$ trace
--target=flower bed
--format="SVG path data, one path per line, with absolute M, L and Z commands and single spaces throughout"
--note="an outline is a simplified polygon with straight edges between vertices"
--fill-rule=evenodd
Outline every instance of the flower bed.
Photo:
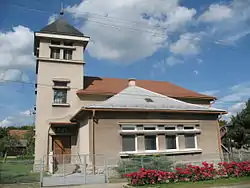
M 212 180 L 218 178 L 240 177 L 245 176 L 250 176 L 250 161 L 243 162 L 236 162 L 226 163 L 228 162 L 218 163 L 216 169 L 213 164 L 210 164 L 206 162 L 202 162 L 202 166 L 188 165 L 182 168 L 176 168 L 174 172 L 146 169 L 141 169 L 137 172 L 129 173 L 124 175 L 129 181 L 131 185 L 135 186 L 142 185 L 155 184 L 159 184 L 173 182 L 192 182 L 199 181 Z

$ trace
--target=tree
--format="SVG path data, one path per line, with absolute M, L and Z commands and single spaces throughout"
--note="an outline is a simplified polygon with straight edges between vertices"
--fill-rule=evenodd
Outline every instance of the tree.
M 240 112 L 231 118 L 232 127 L 230 127 L 228 136 L 232 139 L 233 142 L 232 143 L 234 148 L 241 149 L 241 148 L 248 149 L 250 146 L 250 98 L 246 103 L 246 107 Z
M 35 137 L 34 130 L 34 126 L 29 126 L 28 130 L 29 130 L 24 136 L 24 137 L 27 141 L 27 146 L 25 154 L 29 156 L 32 156 L 34 153 L 35 146 L 35 142 L 34 135 Z
M 221 127 L 227 124 L 227 121 L 225 120 L 219 120 L 219 126 Z
M 12 136 L 8 133 L 8 129 L 6 128 L 0 127 L 0 155 L 1 153 L 3 157 L 6 153 L 7 153 L 9 148 L 11 147 L 9 146 L 17 145 L 19 142 L 17 138 L 13 136 Z

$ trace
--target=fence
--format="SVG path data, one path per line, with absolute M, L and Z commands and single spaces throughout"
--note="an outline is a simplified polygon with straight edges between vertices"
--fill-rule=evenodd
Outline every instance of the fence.
M 1 161 L 0 168 L 0 184 L 25 183 L 39 183 L 43 186 L 76 185 L 81 184 L 89 184 L 104 183 L 108 182 L 109 178 L 117 178 L 126 173 L 138 171 L 141 168 L 164 170 L 173 170 L 177 167 L 183 166 L 187 164 L 194 164 L 198 165 L 205 161 L 216 164 L 223 161 L 229 162 L 232 161 L 239 161 L 250 160 L 250 151 L 248 152 L 234 152 L 230 154 L 225 154 L 221 156 L 217 154 L 193 154 L 185 155 L 183 154 L 171 156 L 143 156 L 124 158 L 112 157 L 101 155 L 49 155 L 48 163 L 44 163 L 44 160 L 38 161 L 31 159 L 16 158 L 14 159 L 7 158 L 5 161 Z M 33 171 L 34 163 L 39 165 L 41 173 Z
M 50 174 L 50 176 L 45 176 L 41 173 L 42 186 L 46 187 L 47 186 L 73 185 L 90 184 L 107 183 L 107 172 L 106 159 L 104 155 L 66 155 L 68 154 L 62 155 L 56 155 L 50 154 L 48 158 L 48 164 L 46 165 Z
M 220 156 L 218 153 L 202 154 L 185 155 L 165 156 L 145 156 L 131 157 L 119 160 L 119 162 L 116 168 L 116 170 L 120 175 L 132 172 L 139 171 L 140 168 L 151 169 L 167 171 L 174 171 L 176 167 L 182 167 L 188 165 L 186 164 L 200 165 L 205 161 L 209 163 L 213 163 L 216 166 L 219 162 L 223 162 L 242 161 L 250 160 L 250 151 L 248 152 L 237 152 L 229 153 L 231 154 L 226 153 Z

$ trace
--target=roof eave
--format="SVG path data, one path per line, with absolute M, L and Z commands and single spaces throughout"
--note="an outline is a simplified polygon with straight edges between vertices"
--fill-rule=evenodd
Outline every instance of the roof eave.
M 79 95 L 91 95 L 95 94 L 93 95 L 108 96 L 112 96 L 117 94 L 120 92 L 88 92 L 82 90 L 82 89 L 78 89 L 80 90 L 77 90 L 76 94 Z M 212 96 L 197 97 L 193 96 L 185 96 L 181 97 L 175 96 L 167 96 L 170 97 L 180 99 L 197 99 L 212 100 L 217 100 L 217 98 Z

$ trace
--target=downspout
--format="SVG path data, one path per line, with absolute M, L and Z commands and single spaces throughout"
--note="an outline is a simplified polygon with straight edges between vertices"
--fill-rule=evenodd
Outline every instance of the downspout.
M 219 148 L 220 158 L 222 158 L 221 153 L 222 155 L 222 147 L 221 149 L 222 145 L 221 140 L 220 130 L 219 121 L 222 117 L 222 113 L 221 112 L 217 120 L 218 122 L 217 121 L 218 125 L 217 128 L 218 142 Z
M 95 152 L 95 124 L 94 120 L 95 114 L 95 110 L 93 110 L 92 113 L 92 153 L 93 157 L 92 155 L 93 162 L 92 160 L 93 166 L 93 171 L 95 172 L 93 172 L 95 176 L 96 167 L 95 164 L 96 163 Z
M 50 136 L 49 133 L 51 128 L 51 124 L 49 124 L 49 126 L 47 134 L 48 138 L 47 139 L 47 150 L 46 157 L 47 163 L 46 166 L 48 170 L 49 168 L 49 153 L 50 147 L 49 149 L 50 143 L 49 145 L 50 140 Z M 52 140 L 52 144 L 53 146 L 53 142 Z M 53 154 L 54 156 L 54 153 Z

